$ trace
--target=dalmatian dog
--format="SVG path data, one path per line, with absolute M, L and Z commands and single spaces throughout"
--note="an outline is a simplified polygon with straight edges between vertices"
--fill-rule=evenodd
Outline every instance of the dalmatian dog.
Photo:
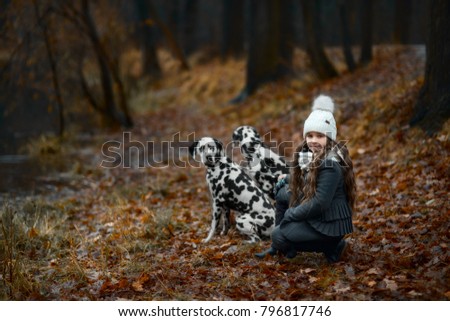
M 240 142 L 244 140 L 245 139 L 254 139 L 259 141 L 263 141 L 262 140 L 256 128 L 255 128 L 251 126 L 245 125 L 239 127 L 235 129 L 232 135 L 232 141 L 235 146 L 240 147 Z
M 236 164 L 231 161 L 225 154 L 222 143 L 216 139 L 209 137 L 204 137 L 199 140 L 194 142 L 188 149 L 194 160 L 198 154 L 201 162 L 206 166 L 206 180 L 212 200 L 212 218 L 211 225 L 208 236 L 202 241 L 205 243 L 210 241 L 222 219 L 222 234 L 226 234 L 230 226 L 230 211 L 233 210 L 235 215 L 236 227 L 240 233 L 245 235 L 249 238 L 248 243 L 252 243 L 258 241 L 263 237 L 269 237 L 274 227 L 275 219 L 275 211 L 273 206 L 262 191 L 252 179 Z
M 233 144 L 239 146 L 242 154 L 246 161 L 246 168 L 248 171 L 250 176 L 255 180 L 266 195 L 273 199 L 275 196 L 273 191 L 280 175 L 289 173 L 289 169 L 284 158 L 271 150 L 261 139 L 261 137 L 255 128 L 250 126 L 239 126 L 232 134 Z

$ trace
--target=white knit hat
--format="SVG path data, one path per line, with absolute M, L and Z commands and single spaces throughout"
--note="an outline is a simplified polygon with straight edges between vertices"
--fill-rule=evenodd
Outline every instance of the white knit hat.
M 312 132 L 318 132 L 323 134 L 327 136 L 331 139 L 335 141 L 337 134 L 337 129 L 335 120 L 333 115 L 334 109 L 334 105 L 333 101 L 329 96 L 321 95 L 315 99 L 312 108 L 312 112 L 306 120 L 304 125 L 303 136 L 305 139 L 307 133 Z

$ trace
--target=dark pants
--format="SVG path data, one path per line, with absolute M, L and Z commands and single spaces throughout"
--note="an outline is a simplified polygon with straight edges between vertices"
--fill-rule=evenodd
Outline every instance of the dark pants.
M 305 221 L 301 222 L 295 222 L 295 229 L 299 232 L 292 236 L 291 234 L 289 239 L 281 232 L 279 225 L 284 216 L 285 211 L 289 208 L 289 202 L 290 194 L 284 185 L 277 193 L 276 198 L 276 226 L 272 233 L 272 247 L 280 251 L 285 254 L 289 254 L 294 257 L 296 252 L 321 252 L 327 254 L 335 250 L 342 237 L 333 237 L 327 236 L 317 231 L 309 224 Z
M 283 218 L 286 211 L 289 207 L 290 197 L 290 192 L 288 192 L 286 186 L 288 185 L 284 185 L 283 187 L 278 190 L 275 196 L 275 211 L 276 209 L 275 225 L 278 226 Z
M 306 222 L 296 223 L 296 228 L 299 232 L 295 235 L 295 239 L 288 239 L 282 232 L 278 226 L 276 226 L 272 233 L 272 247 L 280 251 L 285 254 L 289 254 L 294 255 L 298 252 L 319 252 L 327 254 L 332 252 L 336 249 L 337 245 L 342 238 L 343 237 L 330 237 L 318 232 Z

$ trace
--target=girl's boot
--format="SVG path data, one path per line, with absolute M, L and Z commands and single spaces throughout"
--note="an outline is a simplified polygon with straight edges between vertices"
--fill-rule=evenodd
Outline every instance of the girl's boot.
M 255 254 L 256 257 L 261 259 L 266 257 L 268 255 L 272 256 L 276 255 L 278 251 L 275 248 L 271 247 L 268 250 L 258 253 Z

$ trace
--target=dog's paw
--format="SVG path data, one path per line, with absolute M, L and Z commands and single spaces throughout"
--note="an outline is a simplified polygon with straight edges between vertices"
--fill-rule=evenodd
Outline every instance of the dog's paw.
M 250 239 L 248 240 L 243 241 L 243 243 L 248 244 L 253 244 L 258 242 L 262 240 L 257 236 L 249 236 Z

